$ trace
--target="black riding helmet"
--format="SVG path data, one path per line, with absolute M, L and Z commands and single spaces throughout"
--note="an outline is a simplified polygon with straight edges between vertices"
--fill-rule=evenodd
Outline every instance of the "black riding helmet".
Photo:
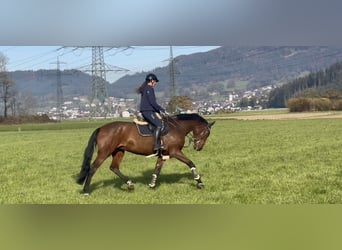
M 147 75 L 145 80 L 147 81 L 145 82 L 149 82 L 153 80 L 157 82 L 159 82 L 159 81 L 156 75 L 152 73 L 151 73 Z

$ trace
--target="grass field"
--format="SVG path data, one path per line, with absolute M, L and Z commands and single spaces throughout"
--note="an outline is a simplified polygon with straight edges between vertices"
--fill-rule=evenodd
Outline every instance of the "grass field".
M 342 144 L 341 131 L 342 119 L 319 119 L 249 120 L 222 119 L 222 116 L 216 123 L 203 151 L 197 152 L 190 147 L 182 151 L 195 163 L 205 185 L 205 190 L 198 190 L 188 167 L 174 159 L 167 161 L 162 169 L 157 188 L 152 190 L 147 186 L 154 168 L 155 160 L 127 153 L 121 165 L 121 170 L 135 182 L 135 191 L 129 191 L 119 178 L 109 170 L 109 161 L 106 161 L 95 175 L 91 186 L 92 192 L 90 196 L 81 195 L 82 186 L 75 184 L 75 176 L 79 173 L 84 148 L 93 129 L 109 121 L 83 122 L 69 122 L 54 124 L 0 126 L 0 204 L 81 204 L 85 203 L 96 204 L 108 203 L 113 204 L 311 204 L 342 203 L 342 158 L 340 151 Z

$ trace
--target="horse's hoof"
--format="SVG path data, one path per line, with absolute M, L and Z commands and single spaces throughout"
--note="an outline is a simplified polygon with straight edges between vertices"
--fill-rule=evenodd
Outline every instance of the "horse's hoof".
M 202 183 L 198 183 L 197 186 L 198 189 L 204 189 L 204 184 Z
M 131 190 L 129 191 L 134 190 L 134 183 L 133 182 L 129 180 L 128 182 L 127 180 L 127 186 L 128 190 Z
M 89 196 L 91 194 L 88 192 L 83 193 L 84 196 Z
M 150 183 L 149 186 L 151 189 L 154 189 L 156 186 L 155 182 L 154 184 Z

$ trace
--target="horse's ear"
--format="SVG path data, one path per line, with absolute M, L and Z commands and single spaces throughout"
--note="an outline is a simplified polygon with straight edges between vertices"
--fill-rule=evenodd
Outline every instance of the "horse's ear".
M 209 129 L 210 128 L 214 125 L 216 121 L 214 121 L 210 123 L 208 125 Z

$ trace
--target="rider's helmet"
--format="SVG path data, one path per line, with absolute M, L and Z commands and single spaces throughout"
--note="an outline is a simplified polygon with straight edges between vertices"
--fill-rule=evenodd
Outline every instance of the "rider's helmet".
M 149 73 L 146 77 L 146 82 L 149 82 L 153 80 L 157 82 L 159 82 L 159 81 L 156 75 L 152 73 Z

